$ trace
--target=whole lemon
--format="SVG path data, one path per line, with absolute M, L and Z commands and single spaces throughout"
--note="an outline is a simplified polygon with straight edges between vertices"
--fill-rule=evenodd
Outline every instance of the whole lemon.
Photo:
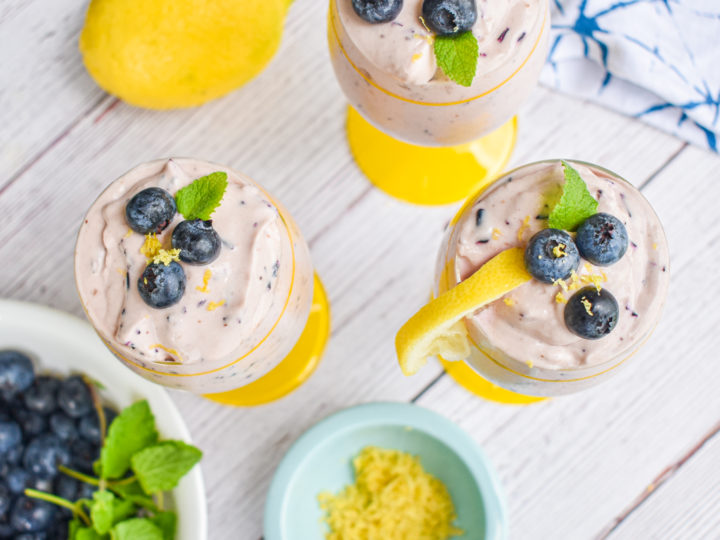
M 258 74 L 272 58 L 280 43 L 285 15 L 290 2 L 286 0 L 91 0 L 79 44 L 88 71 L 103 89 L 134 105 L 157 109 L 195 106 L 221 96 L 239 87 Z

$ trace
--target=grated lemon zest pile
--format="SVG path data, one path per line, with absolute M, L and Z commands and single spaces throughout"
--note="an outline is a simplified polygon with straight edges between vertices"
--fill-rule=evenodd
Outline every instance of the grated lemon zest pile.
M 326 540 L 445 540 L 453 536 L 460 535 L 464 532 L 451 524 L 456 518 L 451 496 L 441 481 L 424 471 L 418 457 L 396 450 L 371 447 L 365 447 L 353 461 L 356 483 L 346 487 L 338 494 L 322 493 L 318 497 L 321 508 L 327 513 L 324 520 L 331 530 L 326 535 Z
M 179 262 L 180 249 L 169 249 L 171 250 L 160 249 L 152 258 L 148 263 L 160 264 L 161 263 L 168 267 L 172 261 Z
M 217 303 L 212 301 L 208 303 L 207 307 L 207 311 L 213 311 L 218 308 L 225 304 L 225 300 L 223 300 Z
M 160 241 L 157 237 L 155 233 L 150 233 L 145 235 L 145 240 L 142 246 L 141 245 L 140 251 L 143 255 L 149 259 L 151 259 L 162 249 L 162 245 Z

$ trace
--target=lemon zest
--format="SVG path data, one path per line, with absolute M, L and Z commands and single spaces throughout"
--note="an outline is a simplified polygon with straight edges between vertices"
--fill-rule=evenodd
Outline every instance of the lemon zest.
M 529 228 L 529 224 L 530 216 L 528 215 L 524 218 L 523 222 L 518 230 L 517 234 L 517 238 L 519 242 L 521 242 L 523 238 L 524 232 Z
M 567 304 L 567 302 L 568 302 L 566 298 L 563 294 L 562 292 L 558 292 L 555 297 L 555 299 L 556 303 L 560 303 Z
M 653 250 L 657 250 L 658 249 L 658 245 L 655 241 L 652 245 Z
M 579 277 L 575 270 L 571 270 L 571 282 L 569 286 L 569 290 L 577 290 L 581 288 L 582 282 Z
M 593 312 L 592 311 L 592 305 L 590 301 L 586 298 L 584 297 L 580 300 L 583 305 L 588 315 L 593 316 L 594 316 Z
M 423 55 L 419 53 L 417 53 L 412 56 L 412 62 L 414 63 L 418 61 L 422 58 Z
M 430 540 L 444 540 L 465 532 L 452 525 L 457 516 L 452 499 L 445 485 L 438 479 L 424 470 L 418 457 L 401 451 L 370 446 L 363 449 L 353 461 L 355 484 L 345 486 L 338 494 L 324 492 L 317 496 L 320 507 L 325 513 L 323 520 L 331 530 L 325 534 L 325 540 L 395 539 L 408 538 Z
M 128 230 L 124 236 L 124 238 L 128 238 L 133 235 L 133 230 L 129 228 L 128 229 Z
M 502 299 L 504 300 L 503 301 L 506 305 L 511 307 L 512 306 L 516 303 L 514 299 L 510 297 L 506 297 Z
M 163 264 L 167 267 L 172 261 L 179 262 L 180 249 L 171 249 L 169 250 L 161 249 L 148 261 L 148 265 L 151 262 L 155 264 Z
M 554 246 L 552 250 L 553 254 L 556 258 L 559 258 L 567 256 L 567 254 L 564 250 L 567 246 L 562 243 L 557 244 L 559 245 Z
M 155 233 L 149 233 L 145 235 L 145 240 L 143 244 L 140 248 L 140 252 L 149 259 L 153 259 L 162 248 L 162 245 L 160 241 L 157 237 Z
M 499 239 L 502 235 L 502 232 L 497 228 L 493 228 L 492 233 L 492 239 L 495 240 Z
M 207 311 L 213 311 L 218 308 L 225 304 L 225 300 L 223 300 L 217 303 L 212 301 L 208 303 L 207 307 Z
M 560 286 L 564 292 L 568 292 L 569 288 L 566 281 L 562 279 L 558 279 L 553 282 L 553 285 L 558 286 Z
M 209 269 L 204 272 L 203 277 L 203 283 L 202 287 L 200 286 L 196 286 L 196 290 L 202 293 L 208 293 L 209 291 L 208 287 L 209 281 L 212 277 L 212 273 Z
M 160 349 L 172 355 L 178 359 L 175 363 L 181 363 L 183 362 L 182 358 L 178 352 L 174 349 L 166 347 L 160 343 L 149 346 L 150 349 Z M 169 362 L 161 362 L 164 363 L 171 363 Z

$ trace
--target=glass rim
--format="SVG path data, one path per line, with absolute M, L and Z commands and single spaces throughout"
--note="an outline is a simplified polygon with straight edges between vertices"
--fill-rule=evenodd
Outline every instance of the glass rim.
M 374 81 L 371 77 L 367 76 L 351 59 L 338 35 L 334 6 L 336 6 L 338 0 L 330 0 L 330 6 L 328 16 L 328 26 L 344 57 L 356 73 L 360 75 L 368 84 L 392 98 L 409 103 L 421 106 L 439 107 L 460 105 L 471 102 L 491 94 L 498 90 L 513 79 L 525 66 L 533 56 L 546 32 L 549 28 L 547 24 L 549 15 L 549 0 L 545 0 L 546 6 L 544 10 L 542 25 L 535 42 L 527 56 L 515 70 L 501 82 L 490 89 L 478 95 L 460 100 L 445 102 L 429 102 L 410 99 L 390 91 Z
M 125 363 L 141 370 L 161 376 L 176 377 L 192 377 L 208 375 L 225 369 L 241 361 L 254 352 L 271 336 L 282 319 L 291 301 L 292 295 L 295 289 L 297 260 L 292 232 L 282 212 L 284 208 L 262 187 L 251 178 L 227 166 L 202 159 L 174 156 L 176 157 L 160 158 L 142 162 L 129 169 L 108 184 L 94 200 L 84 215 L 76 236 L 75 245 L 75 255 L 73 259 L 73 271 L 76 290 L 84 313 L 86 318 L 105 345 L 116 357 Z M 93 319 L 89 314 L 82 295 L 78 280 L 76 260 L 78 256 L 78 241 L 85 222 L 90 211 L 104 194 L 119 180 L 123 178 L 138 168 L 147 165 L 165 163 L 171 160 L 182 161 L 190 160 L 202 162 L 223 169 L 229 170 L 240 177 L 247 180 L 272 202 L 275 207 L 287 233 L 292 257 L 291 279 L 287 297 L 277 319 L 266 334 L 244 354 L 240 357 L 231 361 L 227 364 L 213 369 L 195 373 L 172 373 L 153 369 L 128 358 L 111 345 L 112 340 L 102 334 L 95 325 Z M 170 368 L 185 364 L 165 364 Z M 151 363 L 158 366 L 164 365 L 155 361 Z
M 558 383 L 567 383 L 578 382 L 591 379 L 605 374 L 620 366 L 637 353 L 650 338 L 660 322 L 667 299 L 667 287 L 666 285 L 657 320 L 633 346 L 629 346 L 608 360 L 589 366 L 575 366 L 557 369 L 552 369 L 541 367 L 534 368 L 546 373 L 561 374 L 576 374 L 583 371 L 601 370 L 600 372 L 570 379 L 547 379 L 528 375 L 511 368 L 493 356 L 475 341 L 468 331 L 468 340 L 470 345 L 499 367 L 524 378 L 539 382 Z M 667 245 L 667 237 L 662 223 L 655 211 L 640 189 L 620 175 L 611 170 L 591 162 L 575 159 L 552 158 L 532 162 L 521 165 L 501 174 L 469 196 L 449 223 L 451 230 L 455 228 L 464 214 L 482 195 L 488 189 L 520 170 L 537 165 L 561 163 L 563 161 L 582 165 L 599 170 L 626 184 L 639 193 L 650 209 L 658 224 L 665 244 Z M 459 283 L 453 274 L 454 287 Z M 524 361 L 509 357 L 515 362 L 524 363 Z M 667 264 L 667 270 L 670 274 L 670 260 Z M 475 369 L 466 359 L 462 360 Z M 467 318 L 463 318 L 463 324 L 467 324 Z M 440 284 L 439 278 L 434 285 Z M 448 242 L 453 237 L 449 235 Z

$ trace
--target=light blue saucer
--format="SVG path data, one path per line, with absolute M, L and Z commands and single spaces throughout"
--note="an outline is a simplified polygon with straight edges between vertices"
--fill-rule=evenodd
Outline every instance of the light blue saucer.
M 404 451 L 419 456 L 424 469 L 441 480 L 446 485 L 453 500 L 458 517 L 456 525 L 465 531 L 464 535 L 454 538 L 469 540 L 503 540 L 507 538 L 507 512 L 497 478 L 487 457 L 469 436 L 456 425 L 438 414 L 414 405 L 399 403 L 372 403 L 343 410 L 321 421 L 301 436 L 285 456 L 277 469 L 267 497 L 264 519 L 264 540 L 323 540 L 326 530 L 316 496 L 325 491 L 336 493 L 346 485 L 354 482 L 351 460 L 365 447 L 371 445 Z

